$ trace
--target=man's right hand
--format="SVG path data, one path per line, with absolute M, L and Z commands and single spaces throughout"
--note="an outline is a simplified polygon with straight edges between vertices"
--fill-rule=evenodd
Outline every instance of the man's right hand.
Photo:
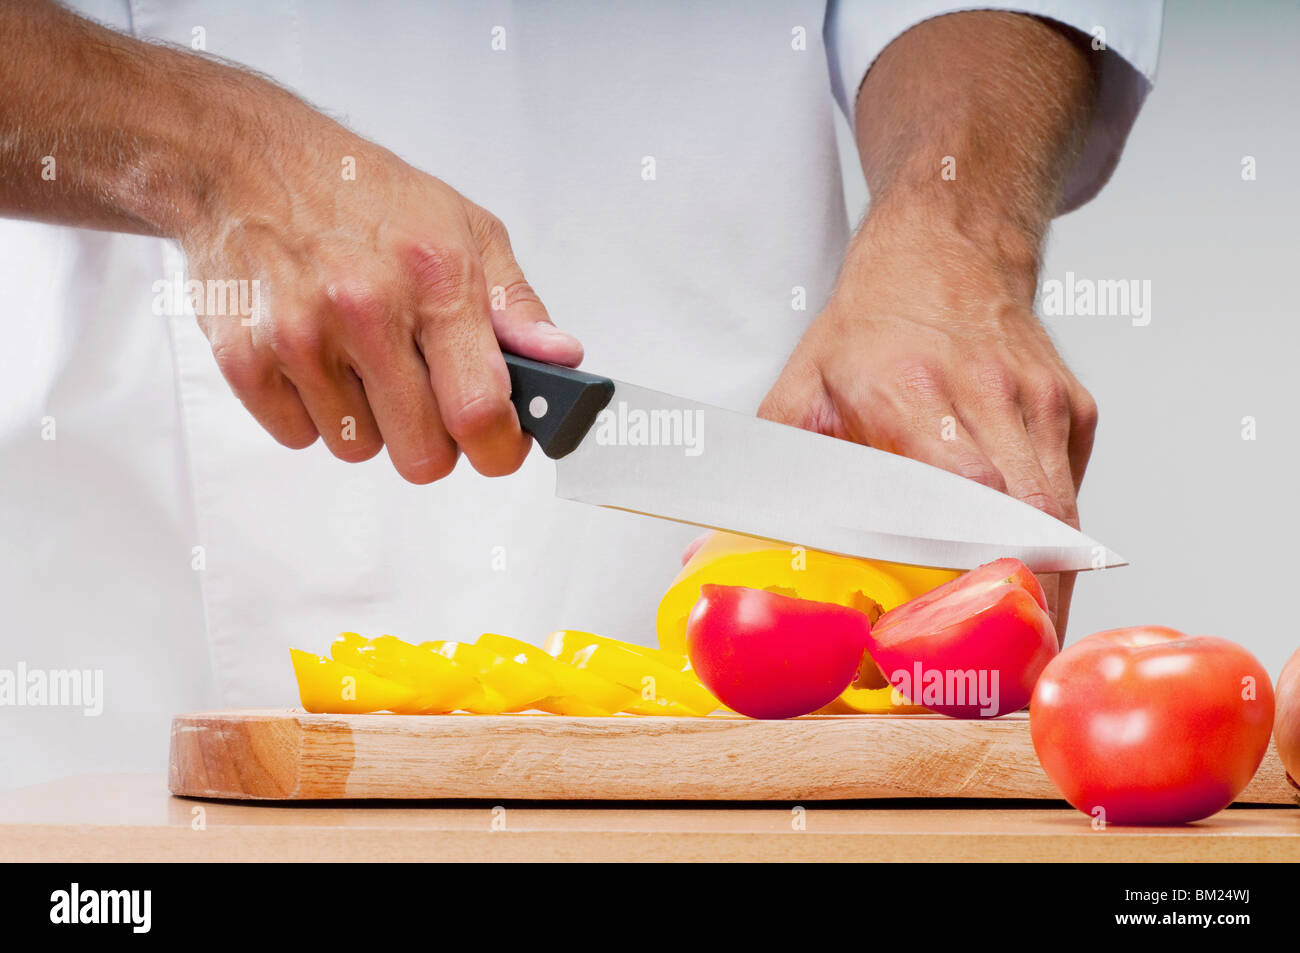
M 349 461 L 369 459 L 386 443 L 395 468 L 411 482 L 428 483 L 450 473 L 461 449 L 479 472 L 495 476 L 517 470 L 529 447 L 509 399 L 510 386 L 501 348 L 539 360 L 574 365 L 583 357 L 580 343 L 556 329 L 520 270 L 501 222 L 439 180 L 414 169 L 386 150 L 359 138 L 273 83 L 211 58 L 114 33 L 46 0 L 5 0 L 0 8 L 0 214 L 71 225 L 157 235 L 179 240 L 187 255 L 192 280 L 258 282 L 260 308 L 252 324 L 241 314 L 200 318 L 222 372 L 248 410 L 281 444 L 305 448 L 320 435 L 334 455 Z
M 251 324 L 237 316 L 207 316 L 200 319 L 223 375 L 254 417 L 278 442 L 300 449 L 321 436 L 335 457 L 354 462 L 373 457 L 385 443 L 396 470 L 411 483 L 429 483 L 451 473 L 461 449 L 480 474 L 508 474 L 519 468 L 530 446 L 509 400 L 510 384 L 501 349 L 548 362 L 575 365 L 583 358 L 579 342 L 556 328 L 516 262 L 503 223 L 438 179 L 415 170 L 391 154 L 323 120 L 314 141 L 295 147 L 277 175 L 266 176 L 264 164 L 235 176 L 212 217 L 204 216 L 183 240 L 193 279 L 259 279 L 264 312 Z M 341 176 L 346 156 L 355 169 L 355 179 Z

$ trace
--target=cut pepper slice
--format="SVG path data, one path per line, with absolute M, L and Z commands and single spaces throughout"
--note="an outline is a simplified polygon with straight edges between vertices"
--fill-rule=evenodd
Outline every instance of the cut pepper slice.
M 538 700 L 534 706 L 540 710 L 563 715 L 590 716 L 607 716 L 622 711 L 639 699 L 638 693 L 601 675 L 562 663 L 538 647 L 514 638 L 494 633 L 486 633 L 480 637 L 476 644 L 512 661 L 526 665 L 551 677 L 556 684 L 556 694 Z
M 477 679 L 450 659 L 427 649 L 416 646 L 390 635 L 384 635 L 368 640 L 355 633 L 342 633 L 331 645 L 330 653 L 333 660 L 364 670 L 412 689 L 418 695 L 409 708 L 402 708 L 401 713 L 426 714 L 451 712 L 467 706 L 481 694 L 481 687 Z
M 692 673 L 670 663 L 663 652 L 576 630 L 558 630 L 547 637 L 544 649 L 550 655 L 581 670 L 588 670 L 634 691 L 639 697 L 624 710 L 642 714 L 669 715 L 706 715 L 718 708 L 720 704 Z
M 487 647 L 457 641 L 437 640 L 420 645 L 452 660 L 474 676 L 480 684 L 481 694 L 468 702 L 465 707 L 472 712 L 486 714 L 521 711 L 533 707 L 537 701 L 557 694 L 557 685 L 550 675 L 512 660 Z
M 314 713 L 335 713 L 358 714 L 388 710 L 397 711 L 408 709 L 417 701 L 417 692 L 396 682 L 324 657 L 290 648 L 291 658 L 298 684 L 300 699 L 305 710 Z

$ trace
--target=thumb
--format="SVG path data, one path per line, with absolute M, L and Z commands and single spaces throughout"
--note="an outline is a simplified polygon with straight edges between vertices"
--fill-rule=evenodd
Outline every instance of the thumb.
M 470 222 L 482 259 L 494 332 L 501 348 L 514 354 L 545 362 L 576 366 L 583 359 L 583 346 L 575 337 L 555 327 L 539 297 L 526 279 L 513 253 L 505 226 L 501 221 L 481 208 L 473 207 L 470 211 Z

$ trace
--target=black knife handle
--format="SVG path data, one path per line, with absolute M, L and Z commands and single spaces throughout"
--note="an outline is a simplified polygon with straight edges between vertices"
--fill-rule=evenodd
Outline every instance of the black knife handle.
M 563 366 L 540 362 L 503 352 L 509 373 L 512 388 L 511 399 L 523 429 L 533 437 L 548 457 L 558 459 L 573 451 L 584 438 L 600 412 L 611 401 L 615 388 L 612 380 Z

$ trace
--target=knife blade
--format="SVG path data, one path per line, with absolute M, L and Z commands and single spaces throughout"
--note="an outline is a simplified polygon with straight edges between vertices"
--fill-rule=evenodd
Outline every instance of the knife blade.
M 1121 556 L 1066 524 L 1019 500 L 944 470 L 891 453 L 579 371 L 506 354 L 514 404 L 522 425 L 557 463 L 557 497 L 850 556 L 953 569 L 969 569 L 998 558 L 1015 556 L 1036 572 L 1100 569 L 1127 564 Z

